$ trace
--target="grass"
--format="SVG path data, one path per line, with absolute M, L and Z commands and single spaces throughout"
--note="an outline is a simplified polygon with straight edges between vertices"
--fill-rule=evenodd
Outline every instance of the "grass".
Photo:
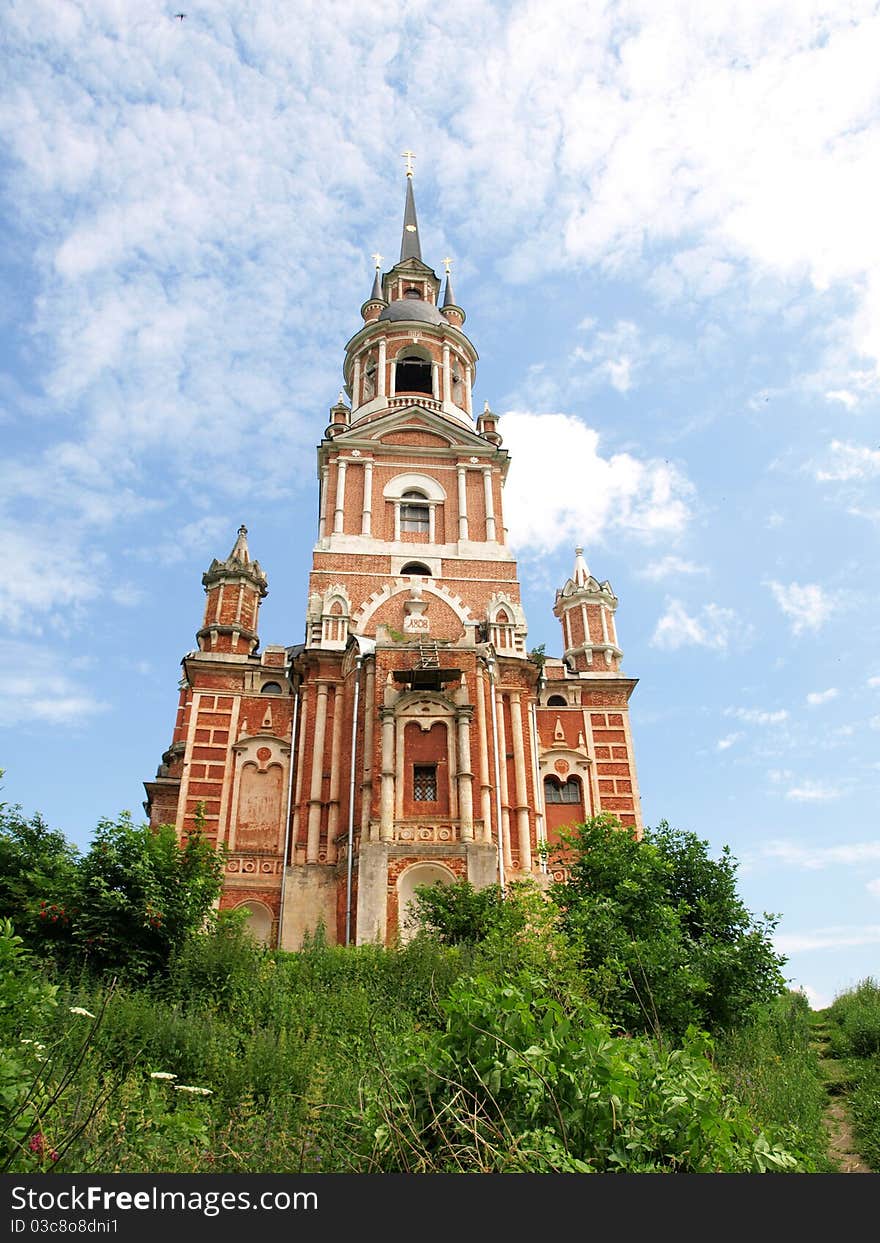
M 822 1014 L 822 1030 L 829 1056 L 822 1061 L 829 1075 L 829 1091 L 845 1092 L 847 1106 L 860 1155 L 873 1171 L 880 1172 L 880 984 L 872 977 L 867 977 L 854 988 L 837 996 L 831 1007 Z

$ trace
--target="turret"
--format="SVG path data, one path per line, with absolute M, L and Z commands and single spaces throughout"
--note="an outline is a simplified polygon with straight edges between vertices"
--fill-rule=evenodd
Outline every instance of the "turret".
M 618 601 L 607 581 L 600 582 L 590 574 L 582 547 L 576 547 L 573 574 L 563 587 L 557 590 L 554 611 L 562 626 L 565 662 L 573 672 L 594 671 L 618 671 L 622 654 L 618 646 L 614 618 Z
M 247 528 L 241 525 L 232 551 L 224 561 L 214 560 L 202 579 L 207 598 L 203 624 L 197 635 L 200 651 L 249 657 L 259 646 L 257 628 L 260 601 L 268 594 L 266 576 L 258 562 L 251 560 L 247 540 Z

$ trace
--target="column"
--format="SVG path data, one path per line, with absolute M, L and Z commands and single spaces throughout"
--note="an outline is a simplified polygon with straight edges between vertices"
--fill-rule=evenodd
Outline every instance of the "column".
M 491 784 L 489 778 L 489 745 L 484 686 L 484 674 L 482 668 L 478 667 L 476 676 L 477 694 L 477 722 L 479 742 L 480 803 L 483 822 L 483 841 L 491 842 L 492 813 L 491 808 Z
M 606 606 L 604 602 L 600 602 L 600 614 L 603 640 L 607 645 L 609 642 L 609 636 L 607 620 Z
M 469 363 L 465 367 L 465 407 L 468 415 L 472 417 L 472 369 Z
M 448 343 L 444 342 L 442 348 L 443 397 L 443 401 L 446 405 L 451 402 L 451 381 L 450 358 L 450 349 Z
M 462 465 L 457 466 L 458 486 L 459 528 L 459 539 L 464 540 L 468 539 L 467 493 L 466 468 Z
M 363 695 L 364 729 L 363 760 L 363 772 L 361 802 L 361 830 L 362 840 L 366 841 L 368 832 L 372 806 L 373 770 L 373 737 L 375 706 L 375 659 L 369 659 L 366 666 L 365 690 Z
M 504 717 L 504 697 L 502 691 L 495 691 L 498 728 L 499 768 L 499 781 L 502 810 L 501 815 L 502 819 L 503 851 L 505 870 L 508 874 L 512 867 L 508 782 L 506 748 L 506 731 Z
M 344 505 L 346 474 L 346 461 L 337 458 L 337 482 L 333 533 L 342 533 L 344 520 Z
M 317 698 L 315 728 L 313 746 L 307 837 L 306 863 L 316 863 L 318 859 L 320 832 L 324 740 L 325 736 L 328 688 L 328 683 L 319 683 L 317 687 Z
M 326 859 L 327 863 L 335 863 L 337 856 L 336 840 L 339 830 L 340 792 L 340 782 L 344 766 L 341 746 L 343 718 L 343 686 L 339 682 L 334 689 L 330 768 L 331 776 L 329 794 L 329 802 Z
M 372 486 L 373 464 L 372 460 L 368 459 L 363 463 L 364 477 L 362 517 L 362 525 L 361 534 L 366 535 L 371 535 Z
M 470 726 L 473 714 L 469 705 L 457 709 L 458 759 L 458 794 L 461 837 L 463 841 L 474 840 L 473 814 L 473 775 L 471 769 Z
M 395 722 L 393 708 L 385 707 L 380 710 L 381 726 L 382 730 L 380 820 L 380 840 L 393 841 L 394 833 L 394 807 L 395 785 L 394 748 Z
M 361 403 L 360 383 L 361 369 L 361 360 L 359 355 L 354 359 L 352 378 L 352 410 L 356 409 Z
M 516 791 L 516 807 L 520 860 L 520 867 L 523 872 L 531 871 L 532 859 L 531 850 L 527 782 L 523 738 L 523 725 L 521 705 L 521 693 L 514 690 L 511 694 L 511 723 Z
M 440 394 L 439 368 L 436 361 L 432 361 L 431 367 L 432 369 L 432 395 L 435 400 L 439 400 Z
M 496 541 L 496 529 L 494 511 L 494 505 L 492 483 L 492 469 L 488 467 L 483 470 L 485 498 L 486 522 L 486 541 Z
M 300 714 L 298 725 L 299 735 L 296 761 L 297 767 L 293 817 L 291 829 L 291 840 L 293 844 L 293 850 L 292 855 L 294 859 L 298 840 L 301 812 L 301 804 L 304 782 L 304 759 L 306 735 L 306 728 L 308 720 L 308 701 L 309 687 L 303 687 L 301 691 Z
M 386 396 L 386 342 L 384 338 L 380 338 L 378 345 L 377 384 L 377 396 L 382 397 Z
M 329 472 L 329 465 L 324 465 L 321 471 L 320 506 L 319 529 L 319 539 L 323 540 L 326 534 L 327 499 Z
M 429 543 L 433 545 L 436 541 L 436 508 L 435 504 L 429 502 Z

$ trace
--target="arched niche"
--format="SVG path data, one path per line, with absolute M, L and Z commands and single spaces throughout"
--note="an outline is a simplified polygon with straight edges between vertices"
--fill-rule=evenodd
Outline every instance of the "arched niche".
M 256 900 L 249 900 L 235 906 L 234 910 L 245 910 L 248 915 L 246 929 L 250 936 L 260 944 L 269 945 L 271 941 L 273 918 L 271 910 L 263 903 Z
M 415 935 L 417 926 L 409 908 L 417 887 L 439 884 L 448 885 L 457 881 L 454 873 L 448 868 L 441 864 L 433 862 L 421 862 L 413 865 L 405 870 L 397 880 L 398 912 L 398 928 L 401 941 L 407 941 Z

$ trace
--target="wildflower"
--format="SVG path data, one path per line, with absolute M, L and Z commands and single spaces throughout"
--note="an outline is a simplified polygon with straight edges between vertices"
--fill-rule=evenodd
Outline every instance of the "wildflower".
M 95 1015 L 83 1007 L 76 1006 L 72 1007 L 69 1007 L 69 1012 L 72 1014 L 84 1016 L 94 1019 Z
M 150 1078 L 156 1080 L 173 1080 L 177 1078 L 176 1074 L 168 1072 L 157 1071 L 157 1072 L 150 1072 Z
M 27 1045 L 32 1045 L 37 1051 L 44 1051 L 46 1046 L 44 1044 L 32 1039 L 22 1038 L 20 1043 Z
M 211 1089 L 197 1086 L 184 1085 L 174 1084 L 174 1091 L 182 1091 L 196 1095 L 209 1095 L 213 1094 Z

